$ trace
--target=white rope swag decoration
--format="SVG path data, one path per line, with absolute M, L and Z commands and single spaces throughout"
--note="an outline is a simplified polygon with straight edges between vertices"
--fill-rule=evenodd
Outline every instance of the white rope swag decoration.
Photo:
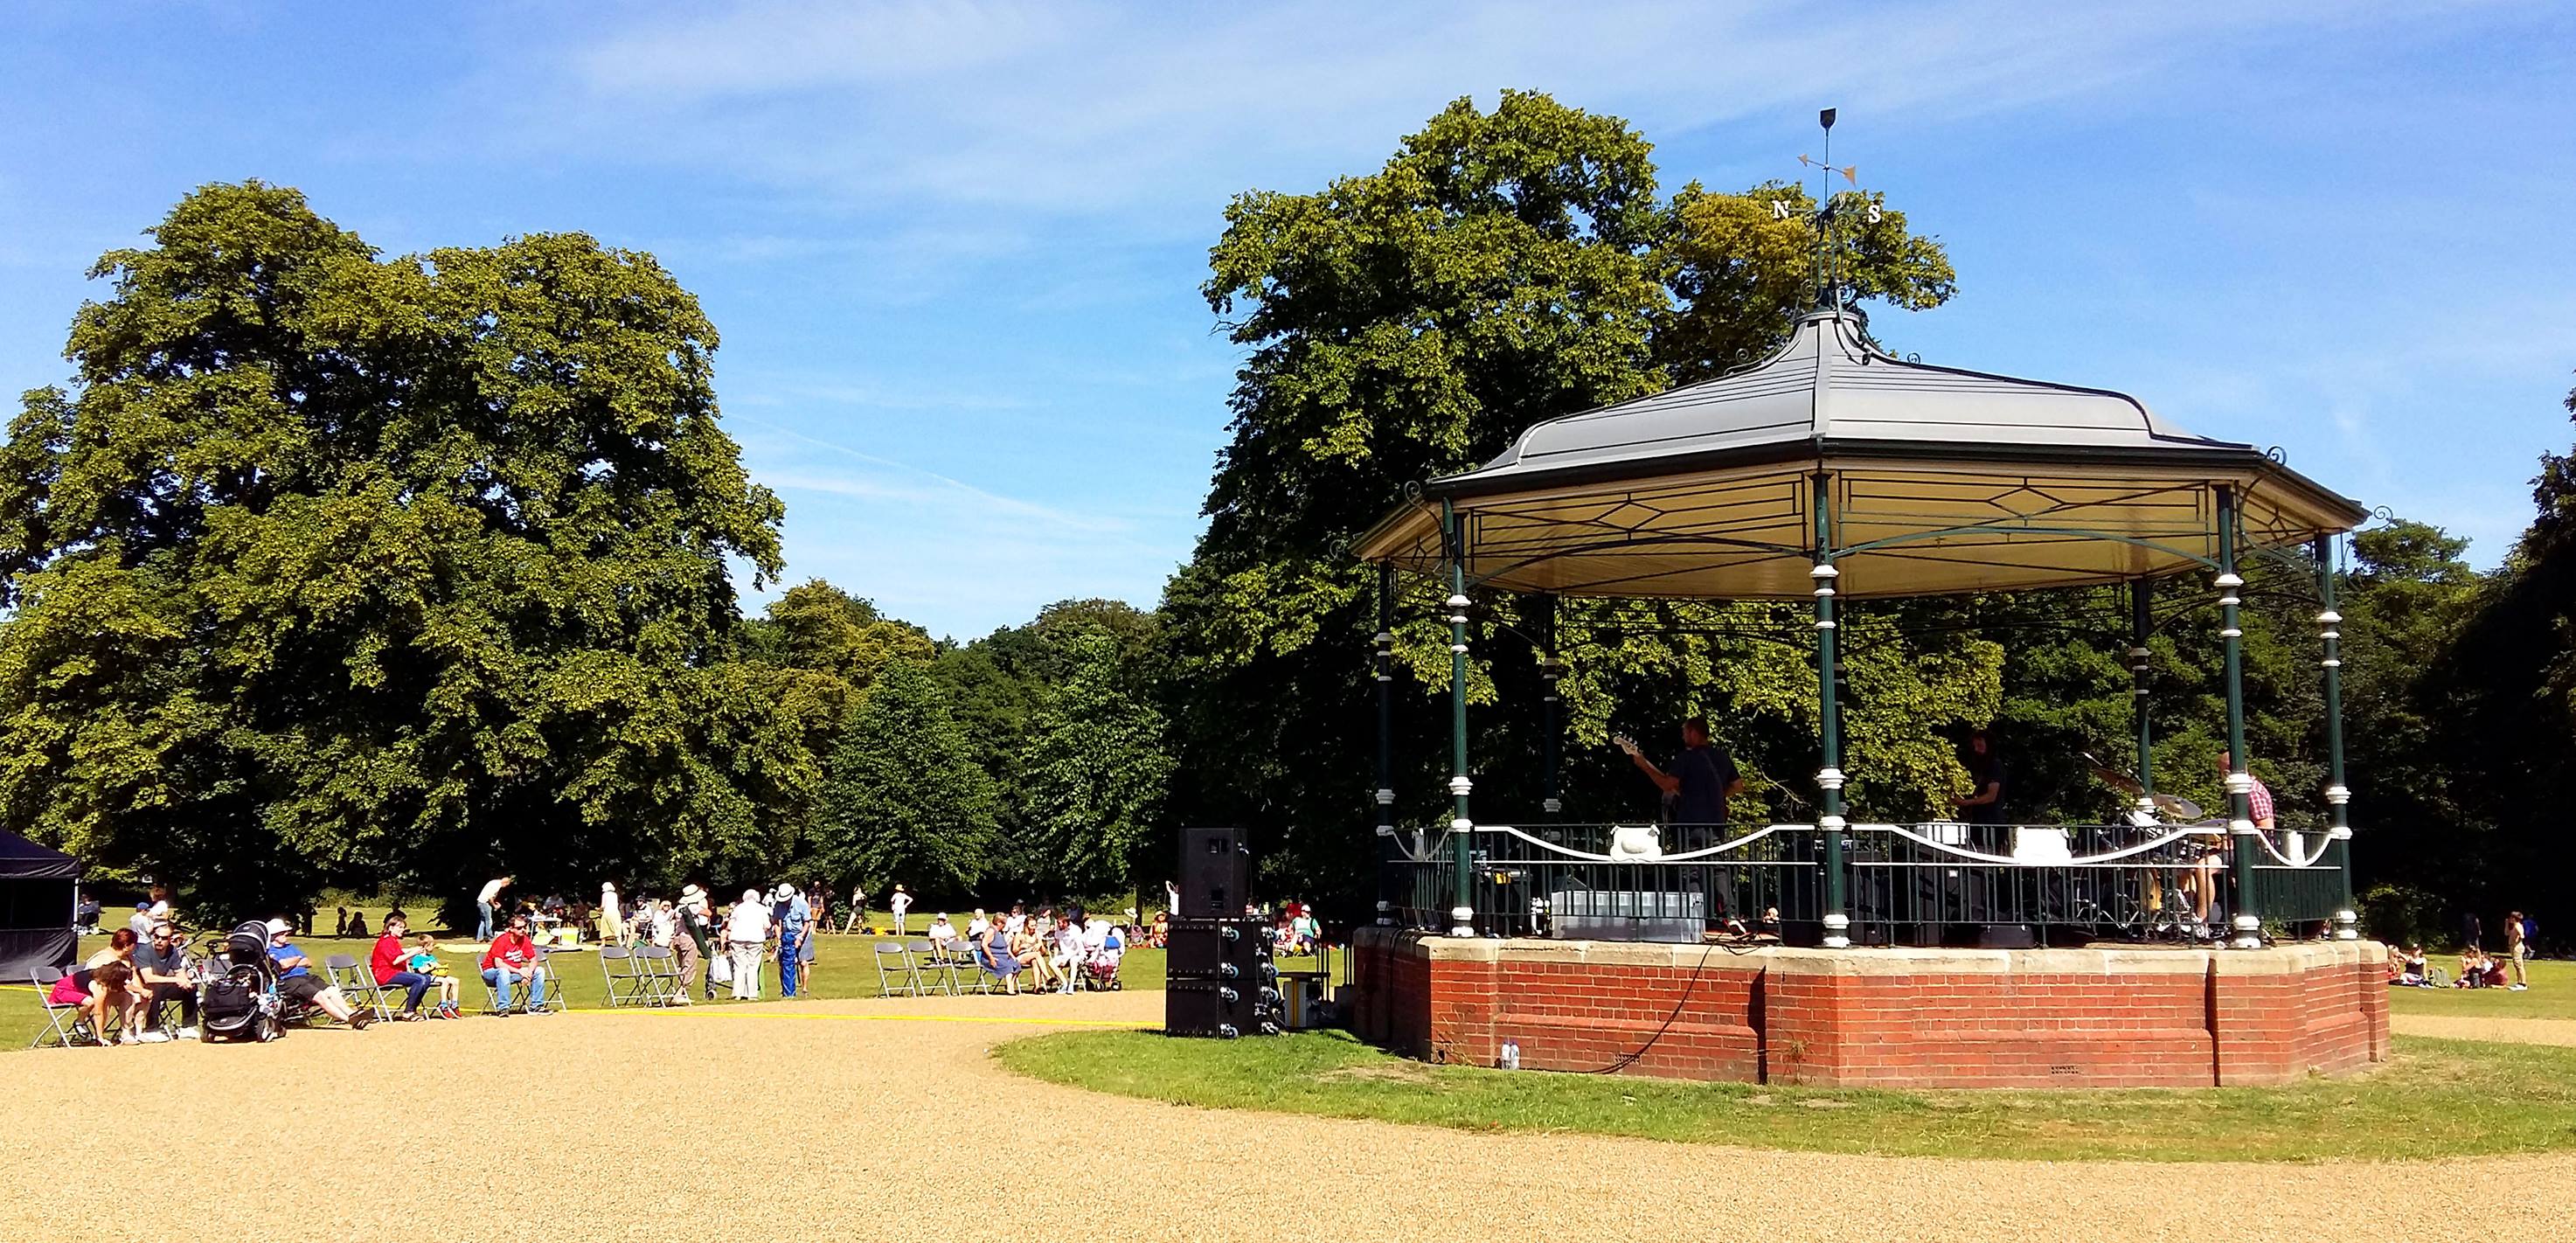
M 1850 826 L 1855 833 L 1887 832 L 1958 859 L 2003 865 L 2068 867 L 2106 864 L 2140 855 L 2172 844 L 2186 837 L 2212 835 L 2207 826 L 2185 826 L 2153 839 L 2098 854 L 2040 862 L 1977 851 L 1931 838 L 1900 824 L 1857 824 Z M 1539 848 L 1569 858 L 1598 863 L 1679 863 L 1725 854 L 1777 833 L 1813 831 L 1815 824 L 1772 824 L 1729 841 L 1687 852 L 1655 855 L 1612 855 L 1579 850 L 1539 838 L 1508 824 L 1475 824 L 1471 832 L 1509 835 Z M 2319 839 L 2314 850 L 2296 858 L 2275 845 L 2272 832 L 2252 834 L 2272 857 L 2292 868 L 2309 868 L 2322 861 L 2332 837 L 2322 833 L 2310 835 Z M 1426 840 L 1422 854 L 1404 851 L 1416 863 L 1438 857 L 1438 849 Z M 1608 826 L 1613 836 L 1662 826 Z

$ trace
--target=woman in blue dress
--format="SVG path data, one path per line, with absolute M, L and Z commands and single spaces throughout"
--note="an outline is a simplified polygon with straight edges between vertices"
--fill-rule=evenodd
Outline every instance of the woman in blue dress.
M 1017 977 L 1023 966 L 1009 949 L 1008 933 L 1003 921 L 995 920 L 990 922 L 981 940 L 977 943 L 974 952 L 978 964 L 990 974 L 1002 980 L 1007 993 L 1015 995 L 1018 991 Z

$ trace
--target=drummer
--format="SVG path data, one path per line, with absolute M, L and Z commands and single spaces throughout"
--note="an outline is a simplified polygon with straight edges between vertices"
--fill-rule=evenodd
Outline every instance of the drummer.
M 2233 846 L 2232 836 L 2223 834 L 2215 841 L 2207 844 L 2197 861 L 2181 878 L 2182 886 L 2193 902 L 2197 921 L 2206 928 L 2212 903 Z M 2249 818 L 2257 830 L 2270 832 L 2276 825 L 2276 812 L 2272 794 L 2264 784 L 2249 773 Z M 2215 761 L 2223 779 L 2234 772 L 2232 753 L 2222 750 Z

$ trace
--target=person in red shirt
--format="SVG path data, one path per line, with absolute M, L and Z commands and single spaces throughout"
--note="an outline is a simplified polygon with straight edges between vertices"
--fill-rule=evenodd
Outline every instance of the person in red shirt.
M 408 990 L 407 1001 L 397 1018 L 402 1021 L 418 1021 L 424 1017 L 418 1011 L 424 995 L 435 983 L 432 977 L 409 970 L 403 940 L 407 930 L 407 921 L 400 915 L 388 915 L 382 926 L 382 935 L 374 942 L 370 963 L 371 974 L 381 989 L 401 988 Z
M 525 979 L 529 986 L 526 1013 L 545 1013 L 547 981 L 533 941 L 528 935 L 529 919 L 525 913 L 511 916 L 507 930 L 496 936 L 481 959 L 482 979 L 494 988 L 500 1016 L 508 1016 L 512 1007 L 512 981 Z

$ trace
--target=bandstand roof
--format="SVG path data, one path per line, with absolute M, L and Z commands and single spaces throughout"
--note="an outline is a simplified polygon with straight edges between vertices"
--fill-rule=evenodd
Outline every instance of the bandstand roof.
M 1429 572 L 1443 564 L 1439 509 L 1455 506 L 1470 580 L 1511 590 L 1575 595 L 1739 599 L 1808 596 L 1818 482 L 1822 481 L 1843 596 L 1864 598 L 2079 586 L 2193 570 L 2216 562 L 2218 488 L 2233 486 L 2247 543 L 2291 545 L 2357 526 L 2366 512 L 2251 445 L 2204 438 L 2175 427 L 2126 394 L 1908 362 L 1869 348 L 1852 313 L 1832 309 L 1808 315 L 1782 350 L 1743 372 L 1535 425 L 1484 467 L 1426 483 L 1422 502 L 1402 506 L 1361 539 L 1360 556 Z

